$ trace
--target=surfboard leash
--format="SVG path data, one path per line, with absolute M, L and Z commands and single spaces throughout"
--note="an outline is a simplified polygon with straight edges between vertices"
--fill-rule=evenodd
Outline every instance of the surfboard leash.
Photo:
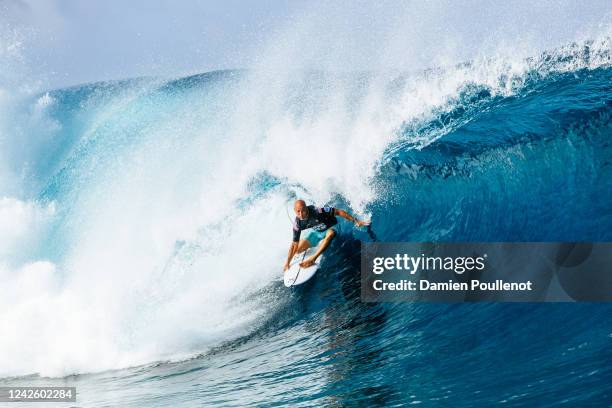
M 295 278 L 291 285 L 292 287 L 295 282 L 296 282 L 298 278 L 302 268 L 300 266 L 298 269 L 297 275 L 296 273 Z M 301 260 L 302 261 L 304 260 L 307 250 L 305 250 Z

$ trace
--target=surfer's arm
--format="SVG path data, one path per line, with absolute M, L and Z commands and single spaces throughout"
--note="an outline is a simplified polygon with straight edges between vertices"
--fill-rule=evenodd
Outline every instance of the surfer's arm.
M 301 233 L 301 229 L 298 223 L 298 220 L 296 219 L 293 224 L 292 232 L 293 236 L 292 242 L 288 252 L 287 260 L 284 266 L 284 270 L 287 270 L 291 261 L 293 257 L 297 251 L 300 237 Z
M 354 223 L 358 226 L 366 226 L 370 224 L 370 222 L 366 221 L 361 221 L 359 220 L 355 217 L 343 210 L 336 208 L 334 210 L 335 215 L 341 216 L 341 217 L 346 219 Z
M 288 269 L 290 262 L 293 257 L 297 251 L 298 246 L 298 242 L 293 241 L 291 244 L 291 245 L 288 252 L 288 256 L 286 262 L 284 266 L 284 270 Z

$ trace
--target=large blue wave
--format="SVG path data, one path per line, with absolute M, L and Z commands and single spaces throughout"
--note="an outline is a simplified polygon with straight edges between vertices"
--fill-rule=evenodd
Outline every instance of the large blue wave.
M 8 144 L 9 172 L 22 178 L 19 197 L 39 209 L 44 227 L 6 262 L 15 266 L 15 276 L 44 272 L 18 266 L 41 259 L 53 265 L 35 294 L 54 315 L 55 329 L 41 330 L 29 345 L 46 354 L 57 330 L 77 326 L 65 348 L 53 346 L 60 363 L 34 357 L 28 361 L 10 361 L 3 375 L 41 374 L 54 376 L 95 371 L 104 372 L 70 380 L 86 388 L 91 381 L 139 384 L 143 392 L 131 397 L 134 404 L 160 403 L 159 384 L 175 388 L 187 401 L 199 398 L 231 404 L 248 399 L 255 405 L 274 399 L 289 404 L 390 405 L 398 403 L 552 405 L 610 400 L 610 306 L 589 304 L 365 304 L 359 298 L 359 242 L 369 236 L 346 225 L 325 258 L 315 281 L 300 290 L 287 292 L 278 279 L 290 233 L 285 204 L 295 196 L 342 206 L 371 217 L 378 238 L 384 241 L 610 241 L 612 217 L 612 72 L 608 54 L 588 45 L 527 61 L 519 72 L 496 62 L 484 70 L 478 62 L 411 75 L 297 73 L 280 84 L 248 71 L 221 71 L 167 81 L 152 78 L 92 84 L 52 91 L 19 102 L 17 113 L 14 134 L 31 136 Z M 30 314 L 39 301 L 32 297 L 14 309 L 11 319 Z M 188 385 L 204 382 L 209 385 L 193 394 Z M 33 319 L 50 317 L 38 309 Z M 18 344 L 9 342 L 15 355 L 20 355 Z
M 391 240 L 546 241 L 606 241 L 610 239 L 610 218 L 608 206 L 612 199 L 610 171 L 611 99 L 611 72 L 607 69 L 577 71 L 556 75 L 526 87 L 513 96 L 492 98 L 484 91 L 460 97 L 460 106 L 421 127 L 407 127 L 405 133 L 429 131 L 441 128 L 452 129 L 423 149 L 398 149 L 391 153 L 381 175 L 382 183 L 396 201 L 391 214 L 385 204 L 388 197 L 376 202 L 382 221 L 381 232 Z M 478 110 L 471 109 L 475 102 Z

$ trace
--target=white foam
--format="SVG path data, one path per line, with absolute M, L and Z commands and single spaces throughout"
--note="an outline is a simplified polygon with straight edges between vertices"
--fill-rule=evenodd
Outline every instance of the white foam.
M 23 252 L 30 250 L 37 245 L 38 240 L 44 235 L 49 223 L 55 212 L 55 204 L 51 203 L 46 205 L 41 205 L 31 201 L 22 201 L 12 197 L 0 197 L 0 260 L 15 259 L 28 255 Z

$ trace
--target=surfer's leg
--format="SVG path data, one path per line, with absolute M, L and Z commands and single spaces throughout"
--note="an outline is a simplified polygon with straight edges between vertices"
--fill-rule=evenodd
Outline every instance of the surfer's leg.
M 298 246 L 297 251 L 296 253 L 300 253 L 304 251 L 310 247 L 311 245 L 309 241 L 305 239 L 301 239 L 299 242 Z
M 310 229 L 304 238 L 305 242 L 306 240 L 308 246 L 304 247 L 304 250 L 308 248 L 309 247 L 316 247 L 319 243 L 324 237 L 324 232 L 315 231 Z
M 318 257 L 325 251 L 332 241 L 337 232 L 330 228 L 327 232 L 324 238 L 319 245 L 317 251 L 310 257 L 301 263 L 299 264 L 303 267 L 307 267 L 313 265 Z
M 322 241 L 319 245 L 317 252 L 312 256 L 314 262 L 324 251 L 325 251 L 330 244 L 333 239 L 336 235 L 336 231 L 332 228 L 328 229 L 324 239 Z

